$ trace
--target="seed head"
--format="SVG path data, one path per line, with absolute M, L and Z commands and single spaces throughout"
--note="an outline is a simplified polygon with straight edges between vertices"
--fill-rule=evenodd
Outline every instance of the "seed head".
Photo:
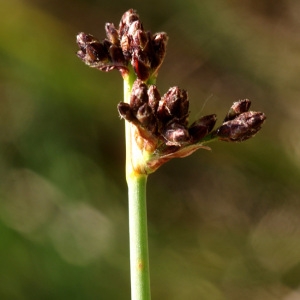
M 235 119 L 224 122 L 217 130 L 216 133 L 220 140 L 227 141 L 240 142 L 248 139 L 254 136 L 260 129 L 266 118 L 265 114 L 261 112 L 257 112 L 249 111 L 251 112 L 246 112 L 239 114 Z
M 139 164 L 139 171 L 147 173 L 153 172 L 161 165 L 172 158 L 188 156 L 199 148 L 209 149 L 205 144 L 210 141 L 217 139 L 230 142 L 241 142 L 254 136 L 260 129 L 266 118 L 265 113 L 250 111 L 251 102 L 247 98 L 233 103 L 220 126 L 214 130 L 217 119 L 215 114 L 203 116 L 189 125 L 189 101 L 187 91 L 176 86 L 172 87 L 162 96 L 155 85 L 150 85 L 149 82 L 154 82 L 165 56 L 168 37 L 166 33 L 162 32 L 153 34 L 145 30 L 139 16 L 134 9 L 130 9 L 124 13 L 117 29 L 113 23 L 105 23 L 106 38 L 100 41 L 92 35 L 81 32 L 77 36 L 77 42 L 79 49 L 76 55 L 88 66 L 104 71 L 109 71 L 115 69 L 119 70 L 127 83 L 134 78 L 134 82 L 131 89 L 128 103 L 120 102 L 117 107 L 120 117 L 133 125 L 130 129 L 132 139 L 139 150 L 143 161 L 141 167 Z
M 166 51 L 166 46 L 168 38 L 166 33 L 157 33 L 153 35 L 148 31 L 145 31 L 138 15 L 135 10 L 131 9 L 124 13 L 119 24 L 119 29 L 112 23 L 105 23 L 106 38 L 101 41 L 89 34 L 81 33 L 77 34 L 77 43 L 80 49 L 76 54 L 85 64 L 103 71 L 109 71 L 115 69 L 119 70 L 123 76 L 129 73 L 129 65 L 131 65 L 138 79 L 146 82 L 149 78 L 156 77 L 159 68 L 164 58 Z

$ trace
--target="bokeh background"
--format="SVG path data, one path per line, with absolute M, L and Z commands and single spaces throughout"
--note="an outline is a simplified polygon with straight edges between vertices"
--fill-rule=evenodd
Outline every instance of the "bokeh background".
M 268 118 L 263 130 L 253 139 L 240 144 L 214 143 L 211 151 L 200 150 L 188 158 L 172 160 L 148 178 L 148 213 L 152 299 L 193 300 L 253 299 L 258 300 L 284 299 L 291 300 L 300 299 L 300 122 L 300 2 L 296 0 L 216 0 L 186 1 L 14 0 L 0 0 L 0 258 L 0 299 L 29 300 L 42 299 L 115 300 L 130 299 L 127 192 L 124 174 L 124 122 L 119 119 L 116 106 L 122 99 L 122 80 L 118 72 L 103 73 L 85 66 L 76 56 L 75 36 L 80 30 L 104 39 L 104 22 L 119 23 L 121 15 L 129 8 L 136 8 L 146 28 L 153 32 L 166 31 L 169 35 L 167 55 L 156 83 L 162 95 L 171 86 L 177 85 L 188 90 L 191 104 L 191 121 L 205 114 L 217 113 L 220 122 L 234 100 L 248 98 L 252 100 L 252 109 L 265 112 Z

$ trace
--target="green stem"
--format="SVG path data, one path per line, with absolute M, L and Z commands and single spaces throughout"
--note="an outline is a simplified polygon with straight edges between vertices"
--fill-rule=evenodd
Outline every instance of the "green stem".
M 148 249 L 147 219 L 146 196 L 146 189 L 147 175 L 141 175 L 139 176 L 132 177 L 128 180 L 129 198 L 129 221 L 130 243 L 130 258 L 131 280 L 131 300 L 151 300 L 150 289 L 150 276 L 149 272 Z
M 130 260 L 131 282 L 131 300 L 151 300 L 150 289 L 150 277 L 149 270 L 148 247 L 147 217 L 146 198 L 146 189 L 147 175 L 141 172 L 140 164 L 143 160 L 140 150 L 136 144 L 134 136 L 134 125 L 128 122 L 125 122 L 126 146 L 126 176 L 128 188 L 129 208 L 129 224 L 130 246 Z M 128 104 L 133 81 L 129 75 L 128 78 L 124 78 L 124 99 Z

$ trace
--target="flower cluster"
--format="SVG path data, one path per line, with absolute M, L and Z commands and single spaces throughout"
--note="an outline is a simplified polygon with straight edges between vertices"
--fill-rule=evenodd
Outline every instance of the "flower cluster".
M 207 115 L 202 117 L 189 125 L 189 103 L 187 91 L 183 90 L 176 86 L 171 88 L 161 97 L 157 87 L 153 85 L 148 86 L 138 78 L 134 83 L 132 89 L 129 103 L 121 102 L 118 105 L 118 110 L 121 117 L 135 125 L 143 142 L 139 142 L 140 148 L 153 153 L 156 160 L 159 157 L 165 158 L 182 157 L 187 156 L 199 148 L 202 148 L 202 144 L 209 140 L 218 139 L 223 141 L 240 142 L 254 136 L 260 129 L 266 117 L 263 113 L 259 112 L 249 111 L 251 102 L 247 99 L 234 102 L 224 119 L 222 125 L 213 131 L 217 118 L 215 114 Z
M 132 8 L 122 15 L 118 30 L 113 23 L 105 23 L 106 38 L 101 42 L 91 35 L 82 32 L 77 35 L 77 43 L 80 49 L 76 55 L 88 65 L 103 71 L 109 71 L 117 68 L 121 73 L 124 78 L 130 71 L 130 65 L 138 78 L 144 81 L 157 76 L 157 72 L 164 58 L 166 51 L 166 46 L 168 38 L 165 32 L 156 33 L 152 35 L 149 31 L 145 31 L 137 13 Z
M 101 41 L 89 34 L 81 33 L 77 34 L 77 43 L 80 49 L 77 53 L 78 57 L 89 66 L 105 71 L 116 69 L 120 71 L 124 79 L 130 86 L 130 96 L 123 102 L 118 103 L 118 112 L 121 117 L 132 124 L 131 130 L 140 153 L 142 163 L 138 162 L 141 172 L 151 173 L 168 160 L 175 157 L 185 157 L 200 148 L 207 148 L 206 143 L 217 139 L 222 141 L 239 142 L 246 140 L 254 136 L 260 129 L 266 118 L 265 113 L 249 111 L 251 103 L 248 99 L 234 102 L 222 123 L 217 129 L 213 130 L 217 119 L 215 114 L 204 116 L 189 125 L 189 103 L 187 91 L 176 86 L 169 89 L 162 97 L 156 86 L 150 83 L 155 82 L 158 70 L 162 63 L 165 56 L 168 37 L 164 32 L 152 34 L 148 31 L 145 31 L 137 13 L 132 8 L 123 14 L 118 29 L 111 23 L 105 23 L 106 38 Z
M 252 137 L 260 130 L 262 125 L 266 118 L 265 113 L 259 112 L 249 111 L 251 103 L 250 100 L 246 99 L 233 103 L 233 104 L 225 118 L 222 125 L 217 129 L 215 133 L 219 138 L 220 140 L 227 141 L 240 142 L 248 139 Z
M 130 98 L 130 103 L 120 102 L 118 105 L 118 110 L 121 117 L 132 123 L 138 128 L 140 136 L 147 141 L 147 149 L 155 149 L 162 155 L 178 150 L 182 147 L 197 143 L 209 133 L 214 127 L 216 120 L 216 115 L 212 114 L 201 118 L 189 126 L 189 103 L 187 91 L 183 90 L 176 86 L 171 88 L 161 97 L 157 87 L 153 85 L 148 86 L 138 78 L 133 85 Z

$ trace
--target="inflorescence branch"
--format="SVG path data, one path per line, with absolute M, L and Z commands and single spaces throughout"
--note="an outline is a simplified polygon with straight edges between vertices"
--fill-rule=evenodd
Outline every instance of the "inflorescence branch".
M 166 54 L 167 34 L 163 32 L 152 34 L 148 31 L 145 31 L 136 11 L 129 9 L 122 17 L 118 29 L 111 23 L 105 23 L 106 38 L 101 42 L 90 34 L 81 33 L 77 34 L 77 43 L 80 49 L 77 53 L 78 57 L 89 66 L 104 71 L 109 71 L 115 69 L 119 70 L 124 80 L 132 79 L 131 93 L 128 102 L 119 102 L 118 107 L 119 116 L 134 125 L 134 138 L 143 158 L 136 167 L 137 171 L 144 174 L 148 174 L 154 171 L 165 162 L 176 157 L 185 157 L 200 148 L 209 149 L 206 144 L 214 140 L 218 140 L 230 142 L 241 142 L 254 136 L 260 129 L 266 118 L 265 114 L 261 112 L 249 111 L 251 102 L 247 99 L 234 102 L 220 126 L 214 129 L 217 119 L 215 114 L 204 116 L 189 125 L 189 103 L 187 91 L 176 86 L 172 87 L 162 96 L 154 84 L 159 69 Z

